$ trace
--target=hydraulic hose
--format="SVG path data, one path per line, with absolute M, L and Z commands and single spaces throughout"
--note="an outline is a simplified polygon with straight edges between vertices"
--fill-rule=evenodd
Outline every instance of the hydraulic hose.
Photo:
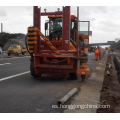
M 73 44 L 76 49 L 77 49 L 77 46 L 75 42 L 70 38 L 70 42 Z
M 25 37 L 25 45 L 27 50 L 31 57 L 30 61 L 33 62 L 34 61 L 33 54 L 29 52 L 27 41 L 27 34 Z
M 25 45 L 27 50 L 30 55 L 32 55 L 29 51 L 27 41 L 27 34 L 25 37 Z
M 28 49 L 27 42 L 27 34 L 25 37 L 25 45 L 28 52 L 30 54 Z

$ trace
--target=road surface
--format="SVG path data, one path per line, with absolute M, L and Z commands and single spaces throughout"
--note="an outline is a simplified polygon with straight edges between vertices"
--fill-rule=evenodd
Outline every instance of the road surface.
M 78 80 L 62 80 L 60 76 L 51 76 L 43 75 L 42 78 L 37 80 L 33 78 L 32 77 L 29 72 L 29 62 L 30 57 L 29 56 L 25 56 L 23 57 L 3 58 L 0 59 L 0 112 L 3 113 L 56 113 L 60 113 L 64 112 L 64 109 L 62 109 L 52 108 L 52 105 L 56 105 L 58 100 L 59 100 L 73 88 L 75 87 L 79 88 L 81 86 L 85 84 L 86 83 L 82 83 L 80 79 Z M 94 54 L 90 52 L 89 56 L 89 60 L 88 64 L 89 68 L 93 71 L 98 63 L 94 58 Z M 69 100 L 66 104 L 70 104 L 72 100 L 74 97 L 73 98 Z

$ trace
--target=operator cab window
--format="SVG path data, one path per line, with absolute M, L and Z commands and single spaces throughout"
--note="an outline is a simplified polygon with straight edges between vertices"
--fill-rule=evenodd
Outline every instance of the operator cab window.
M 63 25 L 62 20 L 62 18 L 50 18 L 49 29 L 49 34 L 57 30 L 62 30 Z M 71 24 L 71 29 L 74 29 L 74 21 L 72 19 Z
M 57 30 L 63 29 L 62 28 L 62 18 L 50 18 L 50 26 L 49 24 L 50 28 L 49 26 L 49 32 L 51 33 Z
M 71 29 L 74 29 L 74 22 L 71 22 Z

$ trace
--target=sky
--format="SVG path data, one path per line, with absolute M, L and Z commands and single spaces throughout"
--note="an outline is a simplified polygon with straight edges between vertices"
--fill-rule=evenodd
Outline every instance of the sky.
M 79 20 L 90 21 L 90 29 L 92 32 L 92 36 L 90 36 L 90 43 L 98 43 L 110 41 L 114 41 L 116 37 L 117 38 L 120 38 L 120 7 L 118 6 L 79 6 L 79 11 L 80 9 L 79 16 Z M 0 6 L 0 23 L 3 23 L 3 30 L 4 32 L 15 33 L 22 33 L 26 34 L 27 33 L 27 29 L 28 27 L 33 25 L 33 6 Z M 42 10 L 43 12 L 45 7 L 46 9 L 46 10 L 51 12 L 56 11 L 57 11 L 57 8 L 61 8 L 59 9 L 62 10 L 62 7 L 60 6 L 38 6 L 42 8 Z M 42 24 L 42 31 L 44 34 L 44 24 L 46 19 L 47 21 L 47 17 L 42 17 L 41 26 Z M 77 14 L 77 8 L 76 6 L 72 6 L 71 9 L 71 13 L 74 13 L 76 16 Z

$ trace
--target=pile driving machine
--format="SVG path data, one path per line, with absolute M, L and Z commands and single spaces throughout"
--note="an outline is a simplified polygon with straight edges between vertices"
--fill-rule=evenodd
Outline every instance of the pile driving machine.
M 87 67 L 88 52 L 89 42 L 89 38 L 90 22 L 88 21 L 79 21 L 79 7 L 77 7 L 77 17 L 70 12 L 70 6 L 64 6 L 62 11 L 59 10 L 54 12 L 46 12 L 41 12 L 41 8 L 38 8 L 38 6 L 34 6 L 33 9 L 34 16 L 33 19 L 33 26 L 29 27 L 28 26 L 28 31 L 26 39 L 26 45 L 27 49 L 31 56 L 30 63 L 30 71 L 32 76 L 36 78 L 36 77 L 40 77 L 42 74 L 46 74 L 59 75 L 65 76 L 69 75 L 71 79 L 77 79 L 77 76 L 80 75 L 83 81 L 86 77 L 86 76 L 90 74 L 90 70 Z M 48 16 L 48 20 L 45 21 L 45 36 L 41 31 L 41 16 Z M 87 30 L 82 33 L 81 34 L 81 27 L 87 27 Z M 84 26 L 81 24 L 84 24 L 88 26 Z

